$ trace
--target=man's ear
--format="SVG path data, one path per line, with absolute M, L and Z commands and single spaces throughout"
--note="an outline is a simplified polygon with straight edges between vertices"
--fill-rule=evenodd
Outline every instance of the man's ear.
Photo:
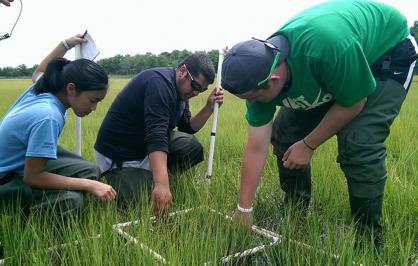
M 76 93 L 76 87 L 74 83 L 67 83 L 66 87 L 66 91 L 68 96 L 74 96 Z
M 184 78 L 187 74 L 187 68 L 185 64 L 181 65 L 181 66 L 177 68 L 178 74 L 179 72 L 179 77 L 180 79 Z
M 272 82 L 276 82 L 280 81 L 281 77 L 281 76 L 283 73 L 283 66 L 284 62 L 283 62 L 279 64 L 280 65 L 276 67 L 271 74 L 269 78 L 269 80 L 274 81 Z
M 182 72 L 186 72 L 187 70 L 187 68 L 185 64 L 181 65 L 179 68 Z

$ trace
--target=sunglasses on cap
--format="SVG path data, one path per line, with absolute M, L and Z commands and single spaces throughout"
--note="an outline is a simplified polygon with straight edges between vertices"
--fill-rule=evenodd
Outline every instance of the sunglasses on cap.
M 191 85 L 193 90 L 199 93 L 203 92 L 207 90 L 207 88 L 202 87 L 193 77 L 187 68 L 187 67 L 185 64 L 186 70 L 191 79 Z
M 266 78 L 258 82 L 257 85 L 260 86 L 267 82 L 272 73 L 276 67 L 280 57 L 281 52 L 279 48 L 273 44 L 267 41 L 268 40 L 263 40 L 252 37 L 252 39 L 258 41 L 263 42 L 265 46 L 276 51 L 275 57 L 271 66 L 269 73 Z

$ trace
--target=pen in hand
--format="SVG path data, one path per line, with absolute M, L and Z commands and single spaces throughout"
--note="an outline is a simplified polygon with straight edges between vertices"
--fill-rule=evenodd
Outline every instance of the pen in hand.
M 89 30 L 85 30 L 85 31 L 82 36 L 83 37 L 80 37 L 84 39 L 88 31 Z

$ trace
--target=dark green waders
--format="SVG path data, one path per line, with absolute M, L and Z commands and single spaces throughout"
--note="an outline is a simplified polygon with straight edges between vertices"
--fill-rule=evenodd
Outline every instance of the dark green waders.
M 385 162 L 386 154 L 385 140 L 389 134 L 390 126 L 398 114 L 406 95 L 406 90 L 401 84 L 391 79 L 383 79 L 377 78 L 377 87 L 374 93 L 368 97 L 367 102 L 361 113 L 357 116 L 337 134 L 338 142 L 338 161 L 347 179 L 350 202 L 351 212 L 360 232 L 369 231 L 374 231 L 375 235 L 380 235 L 381 229 L 380 221 L 385 182 L 387 177 Z M 286 192 L 288 198 L 308 204 L 311 196 L 311 175 L 310 166 L 297 170 L 290 170 L 283 167 L 281 158 L 290 145 L 302 139 L 315 128 L 332 104 L 332 103 L 305 111 L 299 111 L 288 108 L 282 107 L 275 119 L 273 127 L 272 142 L 277 160 L 282 190 Z
M 39 189 L 33 188 L 27 185 L 20 176 L 16 176 L 13 180 L 0 187 L 0 202 L 6 205 L 9 205 L 15 202 L 20 202 L 20 207 L 32 211 L 42 211 L 47 209 L 51 210 L 55 213 L 65 216 L 80 210 L 84 203 L 86 193 L 79 191 L 44 189 Z M 98 180 L 100 174 L 100 170 L 96 165 L 58 146 L 57 156 L 58 160 L 48 160 L 45 171 L 65 176 L 92 179 Z

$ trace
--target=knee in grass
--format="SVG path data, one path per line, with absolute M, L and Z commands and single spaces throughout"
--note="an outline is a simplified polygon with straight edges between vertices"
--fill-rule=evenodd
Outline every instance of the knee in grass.
M 75 213 L 77 213 L 81 210 L 84 205 L 85 201 L 85 196 L 83 193 L 74 191 L 65 191 L 62 196 L 62 199 L 58 202 L 54 209 L 57 212 L 62 216 L 66 216 Z

